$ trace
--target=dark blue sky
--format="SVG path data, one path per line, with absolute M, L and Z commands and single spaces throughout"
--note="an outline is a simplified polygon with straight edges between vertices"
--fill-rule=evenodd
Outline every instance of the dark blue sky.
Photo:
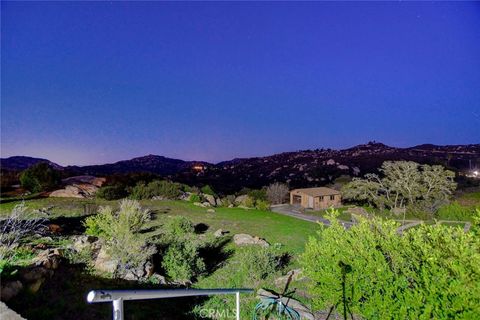
M 480 143 L 480 3 L 343 2 L 307 3 L 230 3 L 86 2 L 76 3 L 54 2 L 1 2 L 1 43 L 1 146 L 2 156 L 25 155 L 45 157 L 62 164 L 87 164 L 111 162 L 152 153 L 178 158 L 217 161 L 238 157 L 265 155 L 277 152 L 320 147 L 344 148 L 374 139 L 395 146 L 409 146 L 422 143 L 449 144 Z

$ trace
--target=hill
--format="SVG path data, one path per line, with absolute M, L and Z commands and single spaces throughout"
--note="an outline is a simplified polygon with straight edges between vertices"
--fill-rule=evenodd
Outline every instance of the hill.
M 276 154 L 264 157 L 239 158 L 214 164 L 200 161 L 186 161 L 155 155 L 149 155 L 109 164 L 86 166 L 75 166 L 61 167 L 45 159 L 25 157 L 12 157 L 1 160 L 2 169 L 23 170 L 29 166 L 42 161 L 51 163 L 58 168 L 61 168 L 70 175 L 93 175 L 100 176 L 140 172 L 148 172 L 158 174 L 173 180 L 193 185 L 199 185 L 210 184 L 217 190 L 225 193 L 237 191 L 243 187 L 258 188 L 275 181 L 286 182 L 292 187 L 320 186 L 334 182 L 336 178 L 343 175 L 356 176 L 362 176 L 366 173 L 376 171 L 384 161 L 393 160 L 409 160 L 424 164 L 439 164 L 456 171 L 461 172 L 480 167 L 480 144 L 438 146 L 429 144 L 425 144 L 407 148 L 398 148 L 375 142 L 364 144 L 341 150 L 326 149 L 306 150 Z

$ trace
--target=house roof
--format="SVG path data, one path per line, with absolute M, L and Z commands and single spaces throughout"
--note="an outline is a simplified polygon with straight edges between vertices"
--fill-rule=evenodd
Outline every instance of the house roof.
M 298 194 L 303 194 L 308 195 L 313 197 L 322 196 L 337 195 L 342 194 L 338 191 L 330 188 L 324 187 L 316 187 L 314 188 L 309 188 L 295 189 L 291 191 L 291 193 Z

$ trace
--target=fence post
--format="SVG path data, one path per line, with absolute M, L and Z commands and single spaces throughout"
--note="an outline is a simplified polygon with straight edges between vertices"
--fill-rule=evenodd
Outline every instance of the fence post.
M 238 290 L 236 293 L 236 320 L 240 320 L 240 293 Z
M 122 301 L 121 297 L 120 299 L 114 300 L 113 301 L 113 320 L 124 320 L 123 299 Z

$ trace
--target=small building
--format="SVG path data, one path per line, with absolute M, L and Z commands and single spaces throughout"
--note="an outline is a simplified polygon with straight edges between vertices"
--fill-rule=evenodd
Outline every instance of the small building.
M 330 207 L 337 207 L 341 206 L 341 193 L 338 191 L 330 188 L 324 187 L 317 187 L 313 188 L 309 188 L 295 189 L 290 192 L 290 205 L 298 205 L 304 208 L 312 209 L 317 210 L 326 209 Z

